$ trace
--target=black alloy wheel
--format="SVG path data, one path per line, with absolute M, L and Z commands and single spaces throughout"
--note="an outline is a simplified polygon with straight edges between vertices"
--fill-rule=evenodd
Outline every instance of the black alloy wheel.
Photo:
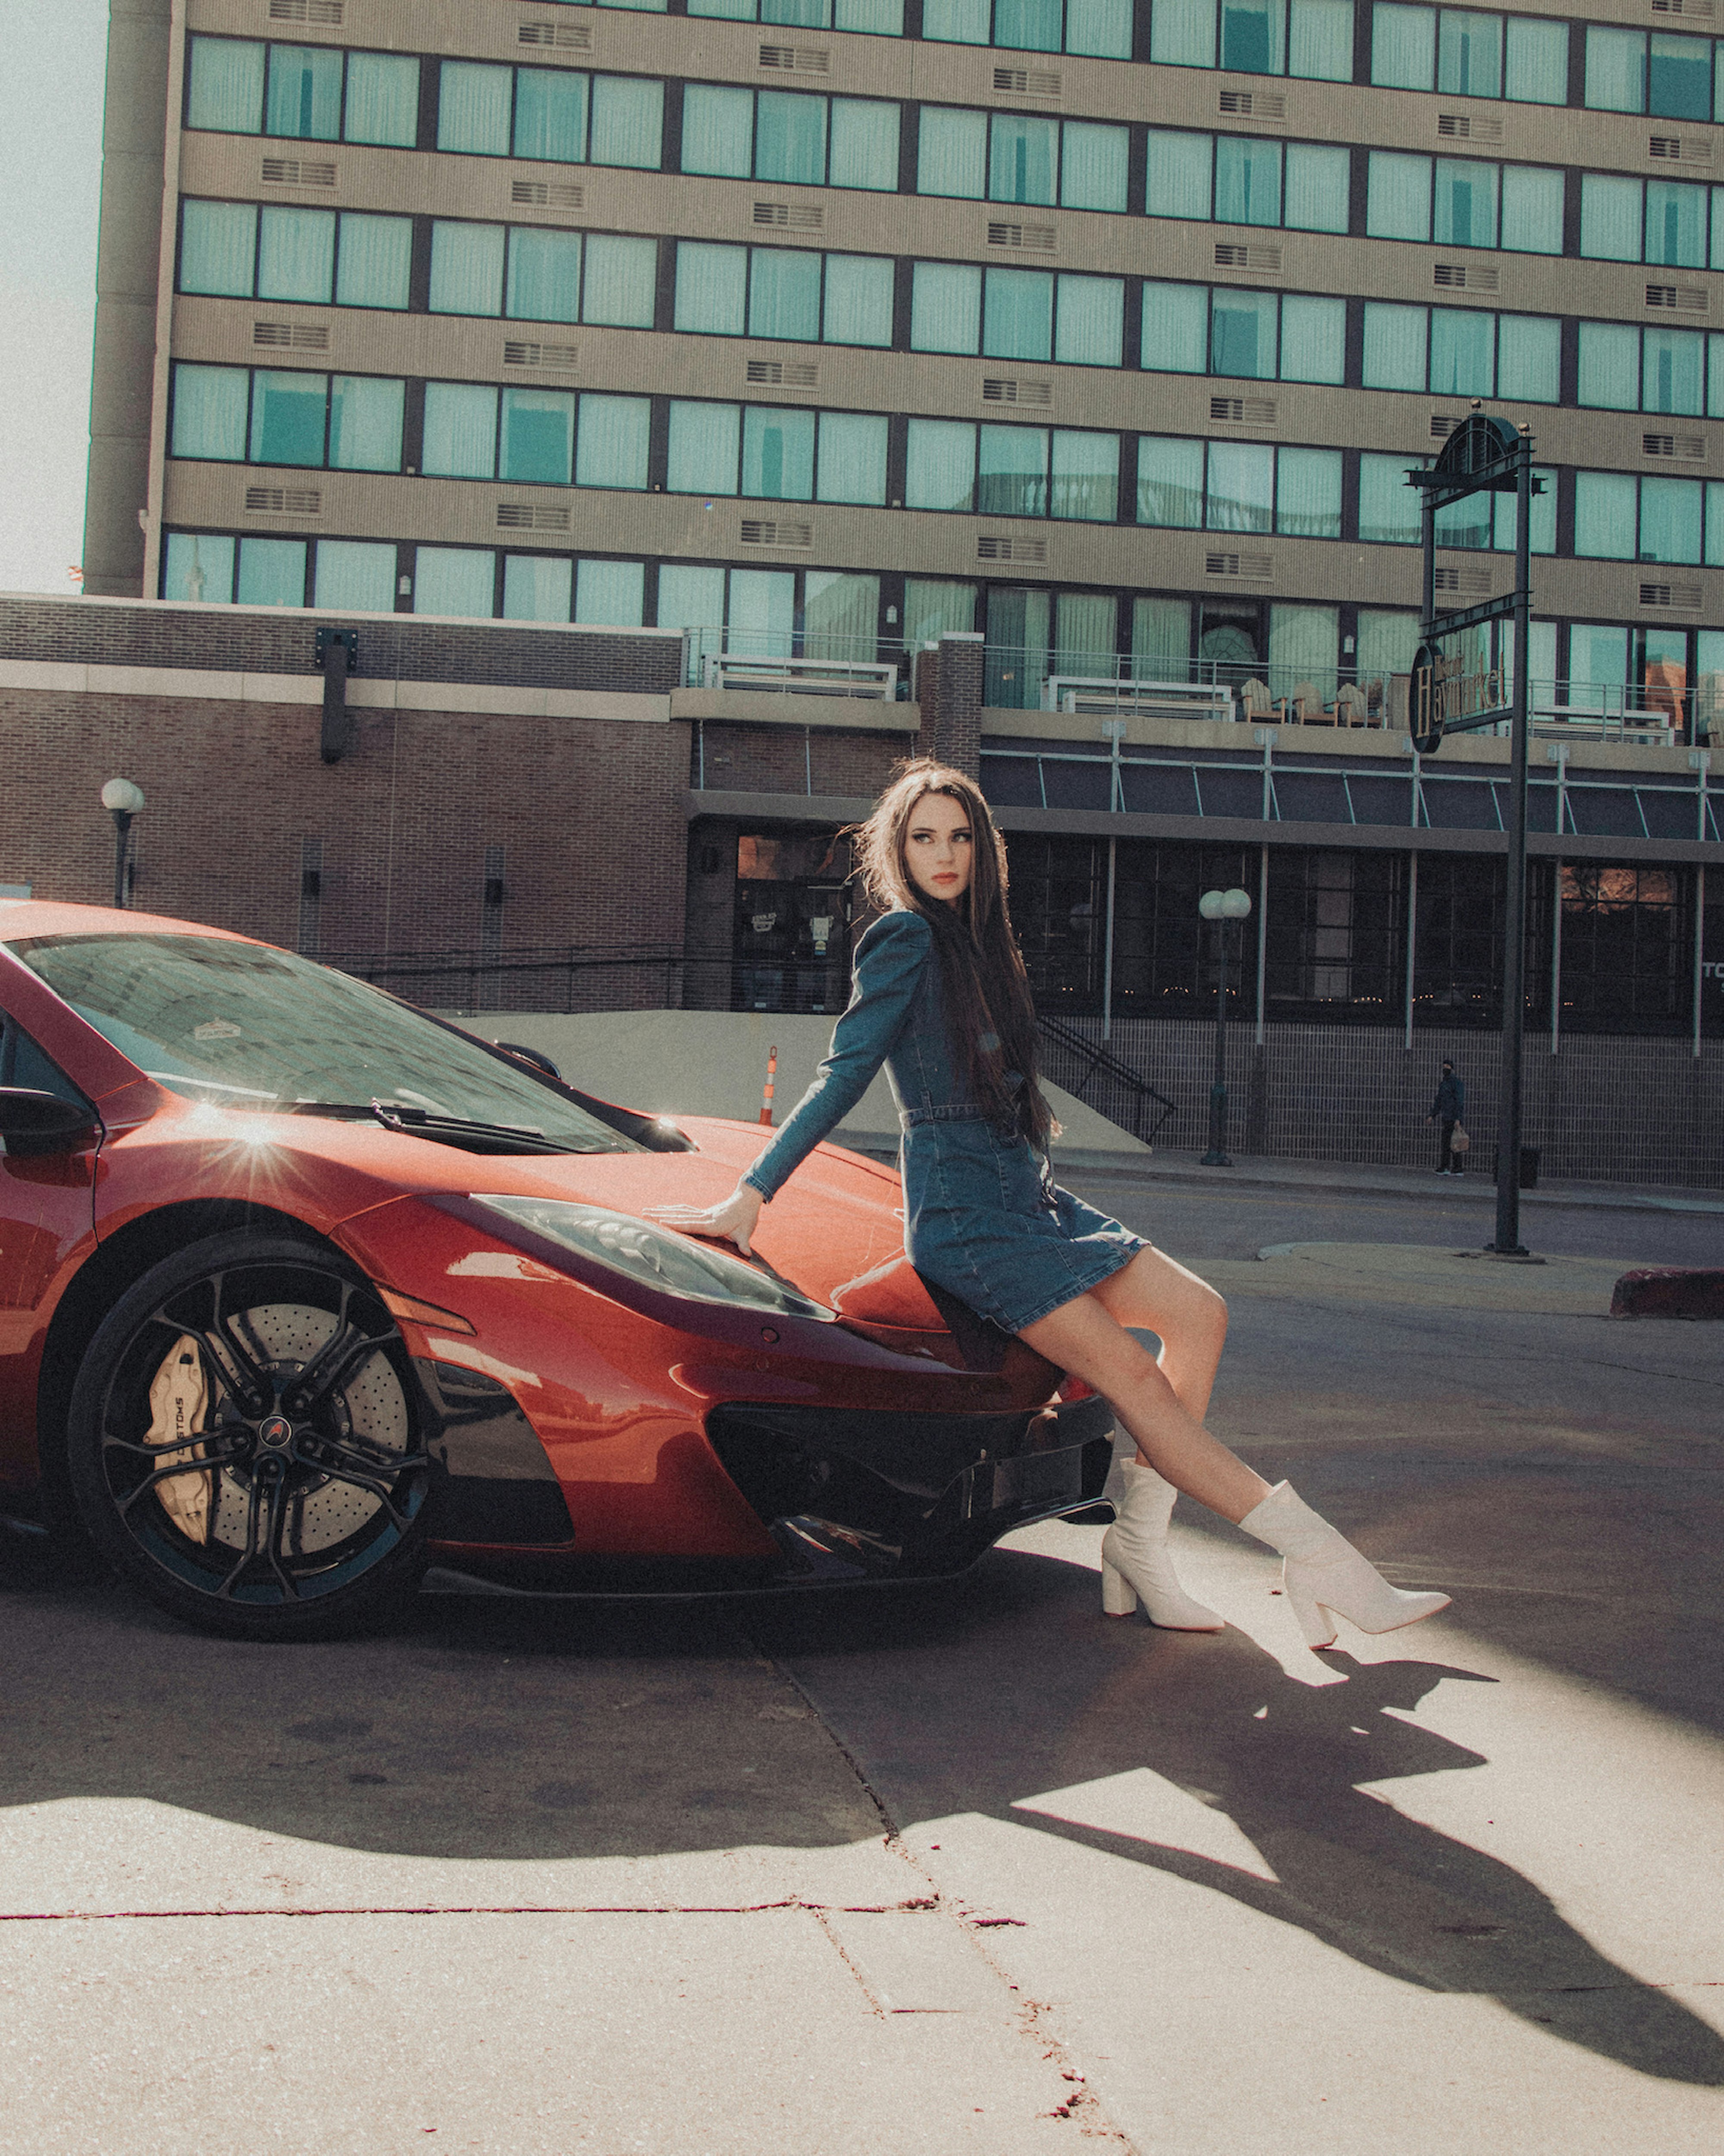
M 173 1615 L 228 1637 L 280 1640 L 325 1637 L 364 1628 L 393 1615 L 416 1589 L 423 1567 L 432 1462 L 424 1446 L 416 1383 L 397 1325 L 370 1283 L 336 1254 L 316 1245 L 240 1230 L 210 1238 L 159 1263 L 118 1301 L 89 1346 L 74 1386 L 68 1422 L 69 1471 L 80 1513 L 97 1547 L 127 1578 Z

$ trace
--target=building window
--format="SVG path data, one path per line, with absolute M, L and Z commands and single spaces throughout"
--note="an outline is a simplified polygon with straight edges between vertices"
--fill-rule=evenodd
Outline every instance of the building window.
M 1131 55 L 1132 9 L 1129 0 L 923 0 L 922 36 L 926 40 L 995 46 L 1008 49 L 1053 52 L 1123 59 Z
M 264 206 L 192 199 L 182 203 L 178 288 L 182 292 L 289 301 L 403 310 L 408 305 L 412 243 L 412 218 L 277 205 Z
M 1146 370 L 1340 384 L 1345 377 L 1346 303 L 1342 299 L 1147 281 L 1143 285 L 1141 363 Z
M 1675 1031 L 1691 1022 L 1692 933 L 1687 880 L 1677 869 L 1566 862 L 1561 868 L 1562 994 L 1563 1024 L 1593 1031 Z
M 1500 166 L 1478 160 L 1436 158 L 1403 152 L 1371 151 L 1367 161 L 1367 233 L 1372 237 L 1558 255 L 1562 252 L 1563 175 L 1560 170 L 1529 166 Z
M 1039 1009 L 1087 1014 L 1101 1007 L 1107 889 L 1107 847 L 1090 839 L 1015 834 L 1008 840 L 1013 920 Z M 1116 983 L 1119 974 L 1119 947 L 1116 942 Z M 1116 939 L 1119 891 L 1116 887 Z
M 1578 326 L 1578 403 L 1583 407 L 1690 417 L 1724 415 L 1724 336 L 1694 331 L 1640 328 L 1630 324 L 1582 321 Z
M 1362 380 L 1363 387 L 1463 396 L 1556 403 L 1560 391 L 1561 322 L 1556 318 L 1494 314 L 1482 311 L 1367 302 L 1364 311 Z
M 890 348 L 892 338 L 894 262 L 887 258 L 683 241 L 677 247 L 674 321 L 678 331 Z
M 1118 367 L 1122 358 L 1125 280 L 1043 271 L 918 262 L 913 265 L 910 346 L 912 351 L 974 354 L 1001 358 Z
M 774 90 L 755 90 L 691 83 L 685 88 L 680 169 L 685 173 L 756 179 L 792 184 L 892 191 L 897 188 L 900 109 L 896 103 Z
M 1567 103 L 1569 24 L 1477 11 L 1380 3 L 1373 9 L 1371 80 L 1375 85 L 1439 92 L 1445 95 L 1472 95 L 1560 105 Z
M 907 423 L 906 507 L 1111 522 L 1117 517 L 1119 440 L 1111 434 L 912 418 Z
M 1271 1006 L 1305 1005 L 1315 1017 L 1334 1015 L 1367 1022 L 1384 1020 L 1398 1000 L 1403 936 L 1403 860 L 1398 853 L 1288 848 L 1270 851 L 1266 931 L 1265 998 Z
M 658 170 L 662 162 L 663 83 L 633 76 L 592 75 L 576 70 L 509 67 L 447 59 L 440 66 L 437 146 L 442 151 Z
M 884 506 L 889 421 L 883 415 L 831 413 L 672 400 L 669 410 L 666 487 L 669 492 Z
M 924 195 L 1114 212 L 1126 211 L 1129 131 L 1125 126 L 1015 114 L 989 114 L 931 105 L 921 107 L 919 123 L 916 190 Z
M 1724 191 L 1693 183 L 1640 180 L 1588 172 L 1582 175 L 1580 254 L 1586 258 L 1641 262 L 1657 266 L 1692 269 L 1724 265 L 1724 211 L 1714 217 L 1712 198 Z M 1716 234 L 1709 247 L 1709 225 Z
M 1345 147 L 1151 129 L 1148 132 L 1145 208 L 1149 215 L 1344 234 L 1347 229 L 1351 154 Z
M 431 312 L 644 328 L 653 324 L 658 249 L 654 239 L 437 219 L 432 222 L 428 308 Z
M 903 0 L 688 0 L 687 12 L 690 16 L 736 20 L 805 28 L 830 28 L 855 33 L 897 37 L 903 33 Z M 635 6 L 645 4 L 645 0 L 602 0 L 602 4 Z M 652 0 L 652 3 L 662 12 L 665 0 Z
M 416 58 L 193 35 L 190 41 L 185 110 L 187 127 L 216 131 L 265 135 L 280 139 L 350 142 L 410 148 L 417 144 L 420 63 Z
M 1150 58 L 1158 63 L 1348 82 L 1352 77 L 1353 0 L 1154 0 L 1150 27 Z
M 1593 24 L 1586 31 L 1584 98 L 1589 108 L 1706 122 L 1712 121 L 1714 108 L 1714 41 L 1706 38 L 1655 33 Z
M 1228 531 L 1284 534 L 1311 538 L 1341 537 L 1342 454 L 1335 449 L 1277 447 L 1269 444 L 1143 436 L 1137 439 L 1137 521 L 1140 524 Z
M 1577 557 L 1676 565 L 1724 564 L 1724 485 L 1698 480 L 1608 472 L 1578 472 L 1575 475 L 1575 553 Z

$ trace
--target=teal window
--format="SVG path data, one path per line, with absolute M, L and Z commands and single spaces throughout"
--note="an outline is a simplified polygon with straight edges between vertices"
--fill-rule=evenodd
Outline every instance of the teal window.
M 1125 127 L 1067 121 L 1063 126 L 1061 149 L 1060 200 L 1065 208 L 1119 212 L 1128 209 L 1128 131 Z
M 689 15 L 808 28 L 832 28 L 864 34 L 900 37 L 903 25 L 903 0 L 687 0 Z M 639 6 L 649 3 L 648 0 L 601 0 L 601 4 Z M 649 0 L 657 12 L 664 11 L 664 0 Z
M 1143 287 L 1141 350 L 1142 367 L 1152 371 L 1195 373 L 1206 372 L 1208 362 L 1210 295 L 1203 285 L 1162 283 L 1146 280 Z
M 186 125 L 191 129 L 254 134 L 260 131 L 266 68 L 266 48 L 263 43 L 193 35 L 189 40 Z
M 1213 193 L 1213 138 L 1208 135 L 1151 129 L 1147 136 L 1146 205 L 1148 215 L 1207 220 L 1211 213 Z
M 824 502 L 883 506 L 885 501 L 888 423 L 884 415 L 824 413 L 819 415 L 817 499 Z
M 752 250 L 749 275 L 748 332 L 752 336 L 818 342 L 821 331 L 821 256 L 818 252 L 761 248 Z
M 891 343 L 895 266 L 890 259 L 830 254 L 825 256 L 822 330 L 826 341 L 886 349 Z
M 987 115 L 924 105 L 920 114 L 918 136 L 917 192 L 921 194 L 979 200 L 985 196 L 988 176 Z
M 1707 122 L 1713 117 L 1715 48 L 1711 38 L 1592 24 L 1586 28 L 1584 103 L 1590 108 Z
M 325 460 L 329 383 L 327 376 L 292 371 L 258 369 L 253 376 L 249 461 L 257 464 L 321 467 Z
M 783 183 L 892 191 L 897 187 L 900 107 L 885 100 L 835 99 L 802 92 L 747 90 L 705 84 L 689 84 L 685 90 L 681 169 L 686 173 L 759 179 Z
M 1315 383 L 1340 384 L 1344 377 L 1346 338 L 1346 302 L 1340 299 L 1288 294 L 1282 300 L 1280 327 L 1280 379 Z
M 495 554 L 492 550 L 419 546 L 416 548 L 413 585 L 413 610 L 416 613 L 465 619 L 486 619 L 495 613 Z
M 346 140 L 355 143 L 412 148 L 417 142 L 419 95 L 419 61 L 415 58 L 380 54 L 357 53 L 348 54 L 343 133 Z
M 236 595 L 239 605 L 301 607 L 306 603 L 308 543 L 304 540 L 245 536 L 239 542 Z
M 182 204 L 178 289 L 184 293 L 251 297 L 254 290 L 258 210 L 253 204 L 189 200 Z
M 978 445 L 976 508 L 981 515 L 1040 516 L 1046 512 L 1049 435 L 1046 429 L 983 424 L 977 429 Z
M 578 234 L 531 228 L 518 228 L 510 231 L 504 310 L 511 318 L 570 324 L 579 321 L 582 235 Z
M 433 221 L 428 303 L 431 312 L 477 316 L 498 316 L 502 311 L 505 249 L 505 227 L 439 219 Z
M 410 218 L 343 211 L 339 222 L 339 246 L 335 295 L 337 305 L 404 311 L 409 304 L 413 231 Z
M 815 457 L 816 414 L 811 411 L 750 406 L 743 414 L 741 493 L 749 498 L 807 501 L 813 498 Z
M 1505 96 L 1511 100 L 1560 105 L 1567 103 L 1570 25 L 1562 22 L 1545 22 L 1526 16 L 1512 16 L 1507 18 L 1505 47 Z
M 336 213 L 268 204 L 259 213 L 258 293 L 259 298 L 326 304 L 331 296 L 336 249 Z
M 1645 184 L 1644 259 L 1649 264 L 1691 269 L 1705 268 L 1707 262 L 1707 189 L 1694 184 L 1649 180 Z
M 237 542 L 232 536 L 174 532 L 166 535 L 161 595 L 165 600 L 204 603 L 232 603 Z M 301 599 L 304 569 L 301 566 Z
M 1283 535 L 1308 538 L 1339 539 L 1342 535 L 1342 459 L 1338 449 L 1286 446 L 1277 451 L 1275 490 L 1275 529 Z
M 1405 483 L 1408 468 L 1424 460 L 1410 457 L 1365 454 L 1360 459 L 1358 537 L 1365 542 L 1416 546 L 1421 542 L 1420 508 L 1417 492 Z
M 1282 146 L 1280 143 L 1226 135 L 1215 137 L 1214 219 L 1219 222 L 1275 226 L 1281 223 Z
M 1054 429 L 1050 440 L 1049 515 L 1059 520 L 1115 522 L 1118 513 L 1120 444 L 1116 433 Z
M 1554 318 L 1503 314 L 1498 316 L 1498 394 L 1505 399 L 1555 403 L 1560 393 L 1561 323 Z
M 973 506 L 975 486 L 976 428 L 973 423 L 912 418 L 907 424 L 906 506 L 911 509 L 967 511 Z
M 741 434 L 741 406 L 672 400 L 669 411 L 666 485 L 670 492 L 731 495 L 736 492 Z
M 1637 409 L 1640 392 L 1640 331 L 1634 325 L 1582 321 L 1578 326 L 1578 403 L 1583 407 L 1625 411 Z
M 269 51 L 264 132 L 273 136 L 335 141 L 341 133 L 343 54 L 339 49 L 275 44 Z
M 573 564 L 566 557 L 511 554 L 505 556 L 502 618 L 516 620 L 559 623 L 570 620 L 573 582 Z
M 1422 306 L 1367 302 L 1364 311 L 1362 382 L 1365 388 L 1420 392 L 1425 388 L 1429 362 L 1428 326 L 1429 310 Z
M 577 485 L 641 490 L 647 485 L 650 403 L 649 398 L 585 393 L 581 396 L 576 475 Z
M 1013 360 L 1045 361 L 1051 357 L 1054 302 L 1054 277 L 1048 272 L 988 268 L 983 277 L 983 353 L 987 357 Z
M 1208 444 L 1205 513 L 1206 529 L 1230 532 L 1266 533 L 1273 529 L 1275 447 L 1267 444 L 1229 441 Z
M 926 41 L 995 46 L 1008 50 L 1073 54 L 1106 58 L 1130 59 L 1131 48 L 1131 0 L 923 0 L 921 33 Z
M 331 469 L 397 473 L 401 469 L 405 384 L 403 380 L 336 375 L 331 385 L 328 458 Z
M 495 474 L 498 390 L 493 386 L 433 382 L 426 384 L 421 470 L 426 475 L 459 478 L 491 479 Z
M 574 618 L 578 623 L 639 628 L 643 624 L 644 607 L 644 564 L 639 562 L 582 557 L 577 566 Z
M 1060 122 L 1030 116 L 993 115 L 990 127 L 988 194 L 993 201 L 1042 206 L 1053 204 L 1058 198 Z
M 587 237 L 584 250 L 582 320 L 588 324 L 651 329 L 654 318 L 659 243 L 649 238 L 594 234 Z
M 1150 56 L 1157 62 L 1247 73 L 1344 81 L 1352 80 L 1353 0 L 1153 0 L 1150 31 Z
M 509 67 L 445 59 L 440 68 L 437 146 L 441 151 L 502 157 L 510 153 L 514 70 Z
M 1137 442 L 1137 523 L 1176 528 L 1201 529 L 1205 518 L 1204 444 L 1198 440 L 1143 436 Z
M 1251 292 L 1219 287 L 1212 295 L 1210 371 L 1219 375 L 1268 380 L 1278 378 L 1280 295 L 1271 292 Z
M 249 379 L 247 369 L 181 363 L 173 371 L 173 408 L 169 453 L 177 457 L 243 462 L 246 456 Z
M 1569 24 L 1474 10 L 1394 4 L 1381 0 L 1373 8 L 1371 80 L 1376 85 L 1556 105 L 1567 103 Z
M 1562 250 L 1564 175 L 1557 169 L 1507 164 L 1501 168 L 1501 246 L 1506 250 L 1559 255 Z
M 686 240 L 678 243 L 674 321 L 676 330 L 709 334 L 741 336 L 746 332 L 749 250 L 746 247 Z
M 1342 233 L 1347 229 L 1350 153 L 1333 146 L 1270 141 L 1231 135 L 1215 136 L 1152 129 L 1148 133 L 1145 204 L 1149 214 Z
M 911 351 L 975 354 L 980 347 L 983 271 L 978 268 L 957 264 L 918 262 L 913 265 L 911 338 Z
M 1054 357 L 1058 362 L 1117 367 L 1122 364 L 1125 284 L 1121 279 L 1062 274 L 1056 280 L 1056 309 Z
M 397 563 L 394 543 L 323 540 L 317 542 L 313 582 L 313 603 L 317 608 L 347 612 L 393 613 L 396 593 Z
M 510 387 L 501 392 L 498 477 L 507 481 L 568 485 L 572 471 L 575 399 L 572 393 Z

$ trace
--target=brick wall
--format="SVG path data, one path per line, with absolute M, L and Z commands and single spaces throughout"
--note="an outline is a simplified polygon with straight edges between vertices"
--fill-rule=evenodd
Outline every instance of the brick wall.
M 316 674 L 315 636 L 319 628 L 348 628 L 360 640 L 356 678 L 558 687 L 664 695 L 680 680 L 680 643 L 675 638 L 458 623 L 408 616 L 357 619 L 280 610 L 104 604 L 27 596 L 0 596 L 0 657 L 67 664 L 151 666 L 288 675 Z
M 699 748 L 691 762 L 691 783 L 698 783 L 702 761 L 708 789 L 869 798 L 884 789 L 894 763 L 915 750 L 915 737 L 909 733 L 755 726 L 734 721 L 708 720 L 703 724 L 704 759 Z
M 1270 1024 L 1260 1050 L 1251 1024 L 1230 1025 L 1227 1040 L 1233 1153 L 1434 1168 L 1437 1132 L 1425 1122 L 1444 1055 L 1451 1055 L 1467 1086 L 1466 1123 L 1475 1143 L 1469 1172 L 1492 1173 L 1498 1113 L 1499 1036 L 1419 1030 L 1408 1052 L 1400 1029 Z M 1542 1148 L 1541 1174 L 1548 1177 L 1724 1188 L 1724 1042 L 1706 1041 L 1696 1059 L 1688 1041 L 1571 1034 L 1552 1055 L 1547 1036 L 1529 1032 L 1523 1053 L 1523 1143 Z M 1178 1105 L 1157 1141 L 1167 1151 L 1201 1152 L 1206 1143 L 1214 1036 L 1213 1024 L 1137 1019 L 1115 1024 L 1109 1045 L 1114 1055 Z M 1099 1019 L 1067 1021 L 1090 1038 L 1099 1040 Z M 1049 1075 L 1061 1079 L 1060 1059 L 1054 1057 Z
M 353 710 L 354 749 L 334 767 L 318 759 L 319 707 L 0 689 L 0 881 L 31 883 L 38 897 L 110 903 L 114 831 L 98 800 L 103 780 L 122 774 L 142 786 L 148 805 L 134 826 L 135 905 L 295 945 L 300 937 L 305 842 L 313 840 L 321 885 L 315 911 L 319 953 L 336 963 L 496 945 L 505 964 L 511 952 L 552 945 L 676 947 L 682 932 L 686 847 L 681 801 L 690 752 L 686 725 Z M 664 966 L 596 976 L 574 1008 L 624 1008 L 665 1000 Z M 501 919 L 485 920 L 487 849 L 502 848 Z

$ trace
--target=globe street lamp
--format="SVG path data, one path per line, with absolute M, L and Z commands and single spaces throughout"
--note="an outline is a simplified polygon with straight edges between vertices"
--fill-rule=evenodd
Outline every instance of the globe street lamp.
M 134 818 L 144 809 L 145 797 L 141 789 L 128 778 L 112 778 L 103 785 L 100 796 L 102 804 L 112 815 L 115 833 L 114 906 L 123 910 L 127 905 L 126 874 L 130 832 Z
M 1231 1168 L 1233 1163 L 1226 1151 L 1228 1105 L 1225 1074 L 1225 1025 L 1228 979 L 1228 923 L 1245 919 L 1251 911 L 1251 898 L 1244 890 L 1235 887 L 1225 891 L 1212 890 L 1202 894 L 1198 906 L 1202 918 L 1214 923 L 1217 968 L 1216 1030 L 1213 1078 L 1210 1092 L 1208 1150 L 1202 1156 L 1200 1165 Z

